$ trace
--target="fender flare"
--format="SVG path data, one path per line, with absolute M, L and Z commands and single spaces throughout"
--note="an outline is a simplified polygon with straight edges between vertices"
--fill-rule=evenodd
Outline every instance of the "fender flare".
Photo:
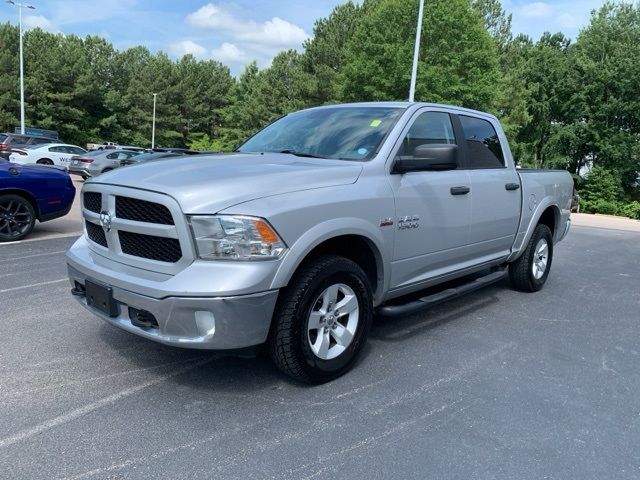
M 287 286 L 292 276 L 311 251 L 324 242 L 333 238 L 346 235 L 355 235 L 361 237 L 370 243 L 375 256 L 376 267 L 380 281 L 375 292 L 375 299 L 380 298 L 380 293 L 386 291 L 389 274 L 389 262 L 385 259 L 383 246 L 384 242 L 381 231 L 367 221 L 352 217 L 327 220 L 309 229 L 290 246 L 279 267 L 271 283 L 271 289 L 278 289 Z
M 560 209 L 558 205 L 552 201 L 551 197 L 546 197 L 536 208 L 527 227 L 525 235 L 521 242 L 517 245 L 514 244 L 514 248 L 518 248 L 508 257 L 507 261 L 511 262 L 520 257 L 524 250 L 524 248 L 530 240 L 536 227 L 538 224 L 543 214 L 549 207 L 553 208 L 555 219 L 555 230 L 553 233 L 554 244 L 555 243 L 560 230 L 561 216 Z

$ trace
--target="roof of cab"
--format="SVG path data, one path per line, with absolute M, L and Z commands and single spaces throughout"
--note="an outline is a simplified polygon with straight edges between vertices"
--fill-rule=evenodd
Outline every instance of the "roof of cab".
M 463 113 L 467 113 L 491 118 L 497 120 L 495 116 L 489 113 L 481 111 L 448 104 L 442 104 L 423 102 L 393 101 L 380 101 L 378 102 L 357 102 L 353 103 L 331 104 L 310 108 L 311 109 L 336 108 L 363 107 L 383 107 L 408 109 L 412 107 L 418 108 L 423 107 L 443 107 Z

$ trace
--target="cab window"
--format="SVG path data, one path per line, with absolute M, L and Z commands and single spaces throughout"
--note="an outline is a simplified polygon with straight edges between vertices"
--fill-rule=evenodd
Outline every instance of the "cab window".
M 468 164 L 470 168 L 503 168 L 505 165 L 502 147 L 496 131 L 492 124 L 488 121 L 480 118 L 461 115 L 459 117 L 465 136 L 467 147 Z
M 455 144 L 456 142 L 452 122 L 449 114 L 444 112 L 432 112 L 421 113 L 414 122 L 404 139 L 398 155 L 403 156 L 413 156 L 416 148 L 422 145 L 429 144 Z

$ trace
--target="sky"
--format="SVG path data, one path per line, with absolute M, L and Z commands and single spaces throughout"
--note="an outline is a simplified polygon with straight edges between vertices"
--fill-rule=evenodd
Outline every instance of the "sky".
M 333 8 L 344 0 L 238 0 L 232 1 L 176 0 L 21 0 L 37 8 L 24 11 L 23 21 L 25 28 L 39 27 L 46 31 L 83 36 L 89 34 L 102 36 L 120 50 L 141 44 L 153 51 L 165 51 L 174 59 L 188 53 L 202 59 L 216 59 L 229 66 L 233 74 L 238 74 L 248 62 L 256 60 L 261 67 L 267 67 L 277 52 L 289 48 L 301 49 L 301 45 L 312 33 L 314 21 L 329 14 Z M 536 39 L 545 31 L 561 31 L 573 39 L 588 24 L 591 10 L 599 8 L 605 0 L 549 0 L 545 1 L 503 0 L 503 7 L 513 15 L 513 30 L 515 34 L 524 33 Z M 2 2 L 0 6 L 0 22 L 18 23 L 18 12 L 16 7 Z

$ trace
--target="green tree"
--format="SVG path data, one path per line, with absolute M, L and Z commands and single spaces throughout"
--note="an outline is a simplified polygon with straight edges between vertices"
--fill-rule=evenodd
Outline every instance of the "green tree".
M 354 34 L 359 21 L 363 18 L 364 8 L 350 0 L 343 4 L 336 6 L 329 16 L 316 21 L 313 32 L 313 37 L 304 43 L 304 68 L 311 76 L 312 86 L 310 94 L 310 102 L 317 105 L 338 101 L 340 96 L 341 75 L 345 62 L 346 46 Z
M 494 110 L 496 97 L 496 84 L 499 78 L 498 63 L 493 41 L 484 27 L 482 18 L 467 0 L 433 0 L 425 10 L 424 16 L 416 92 L 416 99 L 422 101 L 441 102 L 488 110 Z M 401 0 L 377 0 L 371 3 L 364 1 L 365 15 L 358 24 L 352 39 L 348 42 L 344 69 L 343 98 L 347 100 L 405 100 L 408 94 L 418 3 Z
M 584 125 L 583 146 L 594 165 L 604 167 L 619 174 L 626 192 L 631 192 L 640 167 L 640 73 L 640 5 L 607 2 L 599 11 L 593 13 L 590 25 L 578 35 L 573 66 L 576 79 L 576 93 L 571 101 L 576 111 L 576 121 Z

